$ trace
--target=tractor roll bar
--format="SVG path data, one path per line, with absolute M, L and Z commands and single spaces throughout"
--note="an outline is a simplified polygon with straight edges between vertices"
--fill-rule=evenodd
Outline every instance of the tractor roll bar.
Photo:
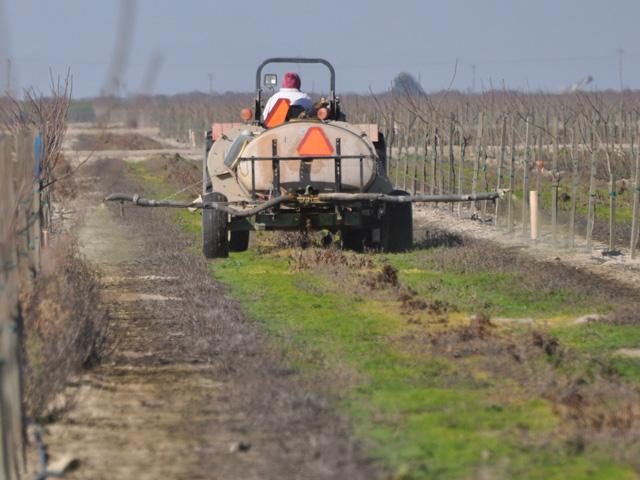
M 320 58 L 286 57 L 274 57 L 267 59 L 260 64 L 256 72 L 256 93 L 254 113 L 254 120 L 259 122 L 261 118 L 261 109 L 262 91 L 261 84 L 262 70 L 267 64 L 274 63 L 288 63 L 311 64 L 320 64 L 324 65 L 329 69 L 330 75 L 330 91 L 331 113 L 334 114 L 336 110 L 335 99 L 336 101 L 335 90 L 335 69 L 327 60 Z

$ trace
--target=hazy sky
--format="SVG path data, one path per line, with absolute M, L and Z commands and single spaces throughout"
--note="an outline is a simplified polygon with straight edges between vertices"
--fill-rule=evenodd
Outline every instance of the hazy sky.
M 213 74 L 213 90 L 252 91 L 256 65 L 268 56 L 323 56 L 336 66 L 338 91 L 386 90 L 395 74 L 405 69 L 419 78 L 426 91 L 446 88 L 452 79 L 456 58 L 458 65 L 453 87 L 464 91 L 472 86 L 474 64 L 477 90 L 505 84 L 512 88 L 557 91 L 591 74 L 597 88 L 619 88 L 617 49 L 623 48 L 623 80 L 625 87 L 640 88 L 638 31 L 640 0 L 406 0 L 384 1 L 344 0 L 305 1 L 277 0 L 259 2 L 252 0 L 139 0 L 124 80 L 127 93 L 140 90 L 146 68 L 156 51 L 162 57 L 155 93 L 173 93 L 209 89 L 209 74 Z M 12 57 L 14 85 L 46 88 L 50 67 L 57 72 L 72 68 L 75 97 L 96 95 L 104 85 L 116 42 L 119 0 L 0 0 L 0 57 L 2 65 L 0 85 L 4 85 L 6 57 Z M 303 87 L 319 89 L 326 80 L 317 69 L 303 70 Z

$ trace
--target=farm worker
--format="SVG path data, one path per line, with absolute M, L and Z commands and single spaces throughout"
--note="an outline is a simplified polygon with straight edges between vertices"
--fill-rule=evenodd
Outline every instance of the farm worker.
M 299 106 L 308 111 L 313 107 L 312 99 L 305 93 L 300 91 L 301 83 L 300 77 L 295 73 L 291 72 L 287 72 L 284 76 L 281 87 L 278 92 L 271 96 L 264 107 L 263 114 L 263 119 L 266 119 L 269 113 L 274 106 L 278 99 L 283 98 L 289 99 L 290 103 L 290 106 Z

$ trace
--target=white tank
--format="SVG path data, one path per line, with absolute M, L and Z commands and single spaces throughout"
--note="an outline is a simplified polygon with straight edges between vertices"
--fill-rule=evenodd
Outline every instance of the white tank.
M 293 121 L 265 131 L 256 136 L 250 137 L 235 163 L 237 181 L 249 192 L 252 188 L 251 157 L 273 157 L 273 139 L 277 140 L 277 153 L 279 157 L 294 157 L 305 156 L 309 160 L 280 160 L 280 183 L 282 191 L 292 191 L 304 189 L 308 184 L 318 191 L 335 191 L 335 164 L 333 159 L 317 159 L 312 161 L 314 153 L 321 151 L 325 154 L 336 155 L 336 140 L 340 138 L 341 155 L 359 158 L 344 158 L 341 163 L 341 187 L 344 192 L 364 190 L 375 180 L 377 160 L 374 147 L 368 138 L 358 130 L 351 130 L 338 125 L 304 121 Z M 255 160 L 255 192 L 268 192 L 273 186 L 272 161 Z M 302 143 L 306 135 L 307 141 Z

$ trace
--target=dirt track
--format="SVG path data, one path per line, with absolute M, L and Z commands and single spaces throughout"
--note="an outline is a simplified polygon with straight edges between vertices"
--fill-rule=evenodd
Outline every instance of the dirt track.
M 90 208 L 79 234 L 82 251 L 103 274 L 104 296 L 113 320 L 113 352 L 102 364 L 80 375 L 65 393 L 67 408 L 57 421 L 50 425 L 45 439 L 53 461 L 68 454 L 80 460 L 80 468 L 66 478 L 83 479 L 188 479 L 377 478 L 372 466 L 360 453 L 345 424 L 327 405 L 315 388 L 313 393 L 265 342 L 257 326 L 246 319 L 238 304 L 228 298 L 226 290 L 209 277 L 206 264 L 197 252 L 188 253 L 188 241 L 170 222 L 169 212 L 128 208 L 122 219 L 116 206 Z M 107 190 L 134 190 L 125 177 L 120 160 L 102 160 L 82 169 L 81 200 L 95 206 Z

